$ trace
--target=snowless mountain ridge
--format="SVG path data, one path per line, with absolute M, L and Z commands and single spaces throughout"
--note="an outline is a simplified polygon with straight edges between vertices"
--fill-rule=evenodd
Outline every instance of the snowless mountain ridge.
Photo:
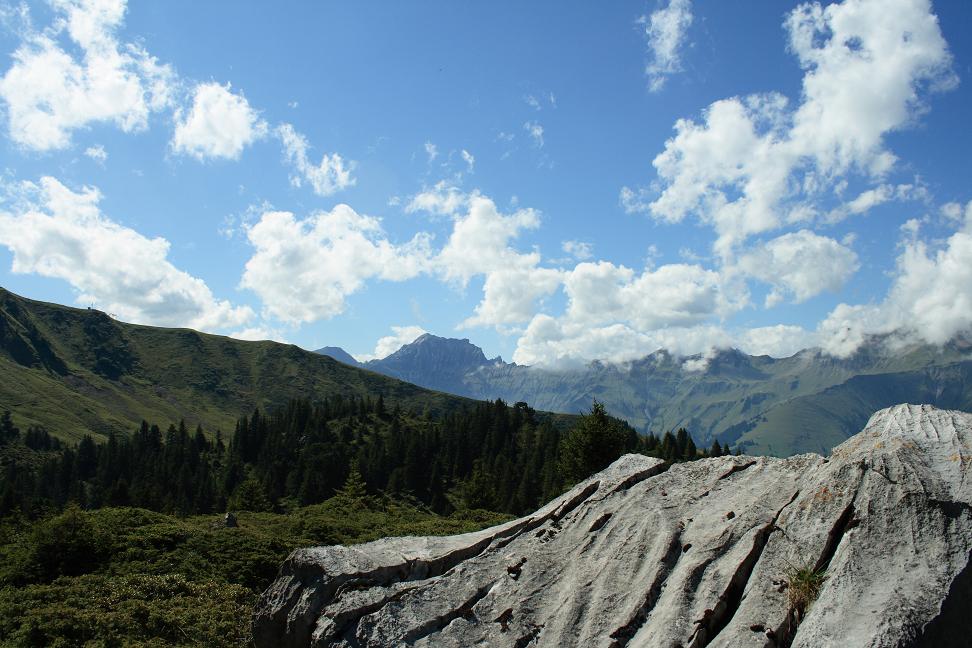
M 825 453 L 861 428 L 873 411 L 907 400 L 916 400 L 947 408 L 972 410 L 972 345 L 960 337 L 944 347 L 920 345 L 890 348 L 888 339 L 875 338 L 849 358 L 839 359 L 812 348 L 784 359 L 747 355 L 735 349 L 721 351 L 705 359 L 705 370 L 686 371 L 686 363 L 702 364 L 701 356 L 687 360 L 661 351 L 623 365 L 595 362 L 577 369 L 555 370 L 504 363 L 501 358 L 487 359 L 481 349 L 466 340 L 448 339 L 426 334 L 383 359 L 357 365 L 432 389 L 483 400 L 501 398 L 509 402 L 525 401 L 537 409 L 575 414 L 589 409 L 594 398 L 604 403 L 612 414 L 622 417 L 639 430 L 659 435 L 685 426 L 700 447 L 708 447 L 715 440 L 747 453 L 783 456 L 810 451 Z M 319 350 L 340 360 L 338 351 Z

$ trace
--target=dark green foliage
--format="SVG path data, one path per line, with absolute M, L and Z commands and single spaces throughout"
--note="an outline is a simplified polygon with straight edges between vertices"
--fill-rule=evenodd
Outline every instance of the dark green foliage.
M 107 557 L 106 543 L 98 530 L 91 525 L 87 515 L 76 506 L 72 505 L 59 515 L 36 524 L 32 529 L 26 554 L 18 567 L 14 580 L 19 583 L 49 582 L 60 576 L 74 576 L 94 571 Z
M 382 414 L 381 400 L 335 395 L 315 404 L 299 399 L 268 415 L 259 410 L 238 420 L 228 447 L 217 433 L 213 442 L 198 426 L 192 434 L 183 422 L 162 430 L 145 422 L 128 438 L 111 434 L 103 444 L 86 435 L 77 446 L 64 448 L 43 431 L 31 428 L 23 443 L 7 443 L 4 453 L 19 452 L 0 474 L 0 516 L 16 510 L 33 517 L 73 502 L 88 510 L 108 506 L 133 506 L 182 515 L 244 510 L 258 513 L 320 503 L 339 493 L 352 500 L 382 493 L 409 498 L 437 513 L 448 514 L 457 509 L 484 509 L 516 514 L 531 512 L 572 484 L 605 467 L 626 452 L 636 452 L 678 463 L 725 452 L 716 442 L 710 452 L 699 452 L 685 428 L 662 437 L 640 436 L 624 422 L 610 416 L 598 401 L 565 435 L 525 403 L 486 402 L 437 419 L 406 414 L 400 409 Z
M 248 643 L 250 612 L 258 594 L 271 582 L 281 561 L 296 547 L 314 545 L 331 539 L 348 545 L 388 535 L 422 535 L 462 533 L 502 522 L 507 518 L 478 511 L 445 518 L 399 503 L 378 501 L 350 516 L 347 506 L 333 500 L 286 515 L 240 513 L 238 528 L 223 528 L 218 516 L 179 518 L 134 508 L 109 508 L 88 512 L 72 509 L 64 514 L 32 523 L 16 518 L 0 519 L 0 646 L 169 645 L 240 646 Z M 52 538 L 61 538 L 59 547 L 70 548 L 77 540 L 77 533 L 64 531 L 66 526 L 89 531 L 93 553 L 106 558 L 70 566 L 65 561 L 54 569 L 62 575 L 56 578 L 36 578 L 31 566 L 41 552 L 38 542 L 49 549 Z
M 17 440 L 20 435 L 20 430 L 13 425 L 10 410 L 5 410 L 0 418 L 0 447 Z
M 259 512 L 267 512 L 272 511 L 273 506 L 267 497 L 262 484 L 254 478 L 248 478 L 242 482 L 236 488 L 228 501 L 227 506 L 228 510 Z
M 621 421 L 609 417 L 603 405 L 595 400 L 589 413 L 582 416 L 580 420 L 564 437 L 561 448 L 560 464 L 563 477 L 568 484 L 573 484 L 604 468 L 625 453 L 634 452 L 638 445 L 638 437 L 634 430 Z

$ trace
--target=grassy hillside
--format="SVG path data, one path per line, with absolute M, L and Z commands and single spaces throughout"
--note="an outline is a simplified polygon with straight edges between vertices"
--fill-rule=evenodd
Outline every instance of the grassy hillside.
M 219 515 L 178 518 L 136 508 L 111 508 L 87 512 L 72 508 L 60 515 L 35 522 L 0 518 L 0 646 L 124 646 L 134 645 L 239 646 L 249 644 L 250 613 L 258 595 L 269 584 L 286 555 L 295 548 L 330 543 L 354 544 L 389 535 L 423 535 L 463 533 L 506 521 L 507 517 L 485 512 L 466 512 L 462 516 L 440 517 L 405 504 L 368 498 L 353 500 L 335 498 L 322 504 L 298 509 L 288 514 L 239 513 L 239 527 L 225 528 Z
M 238 417 L 244 412 L 281 406 L 294 397 L 317 399 L 333 394 L 383 396 L 388 407 L 441 415 L 471 404 L 467 399 L 432 391 L 347 365 L 294 346 L 270 342 L 249 342 L 183 329 L 169 329 L 120 323 L 98 310 L 72 308 L 21 298 L 0 287 L 0 408 L 15 412 L 23 428 L 37 423 L 64 440 L 77 440 L 87 433 L 103 437 L 111 431 L 129 433 L 144 419 L 163 423 L 184 419 L 191 428 L 200 422 L 209 433 L 218 428 L 230 433 Z
M 819 393 L 789 400 L 748 422 L 746 430 L 740 438 L 738 447 L 748 454 L 763 454 L 780 455 L 808 452 L 828 453 L 830 449 L 848 438 L 848 429 L 855 432 L 861 430 L 875 411 L 900 403 L 931 404 L 944 408 L 972 411 L 972 360 L 933 367 L 910 371 L 855 376 L 841 384 L 827 388 Z

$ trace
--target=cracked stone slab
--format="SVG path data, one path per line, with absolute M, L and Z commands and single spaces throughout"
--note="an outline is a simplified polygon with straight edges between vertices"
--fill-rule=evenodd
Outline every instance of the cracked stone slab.
M 529 516 L 479 532 L 444 538 L 388 538 L 355 547 L 321 547 L 294 551 L 254 610 L 253 629 L 257 646 L 584 646 L 679 647 L 964 646 L 972 577 L 972 481 L 966 478 L 972 455 L 972 414 L 901 404 L 876 413 L 862 432 L 838 446 L 828 458 L 810 454 L 787 458 L 723 457 L 669 466 L 653 458 L 628 455 Z M 790 606 L 786 575 L 798 566 L 826 570 L 820 598 L 802 615 Z

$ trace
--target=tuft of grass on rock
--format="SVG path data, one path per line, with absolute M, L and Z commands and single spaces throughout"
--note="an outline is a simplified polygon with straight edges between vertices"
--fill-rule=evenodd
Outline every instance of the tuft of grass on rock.
M 801 618 L 816 600 L 827 578 L 825 569 L 816 569 L 810 565 L 805 565 L 797 567 L 791 565 L 786 572 L 788 601 L 790 606 Z

